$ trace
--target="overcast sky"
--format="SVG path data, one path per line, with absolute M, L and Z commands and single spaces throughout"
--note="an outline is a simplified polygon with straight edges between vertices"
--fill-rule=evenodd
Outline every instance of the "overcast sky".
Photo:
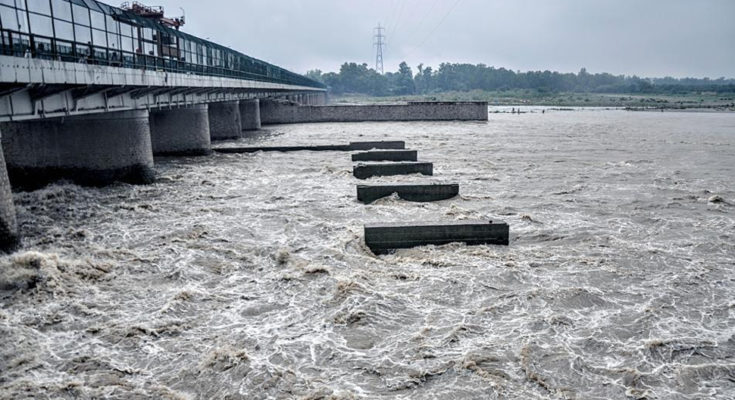
M 168 15 L 181 15 L 180 7 L 185 9 L 187 21 L 184 31 L 216 42 L 299 73 L 318 68 L 324 71 L 336 71 L 345 60 L 375 65 L 374 28 L 379 23 L 386 27 L 385 71 L 395 71 L 399 63 L 404 60 L 414 69 L 420 63 L 436 67 L 440 62 L 458 62 L 479 63 L 516 70 L 547 70 L 576 73 L 584 66 L 590 72 L 606 72 L 647 77 L 720 77 L 735 78 L 735 0 L 207 0 L 146 0 L 149 4 L 164 5 Z

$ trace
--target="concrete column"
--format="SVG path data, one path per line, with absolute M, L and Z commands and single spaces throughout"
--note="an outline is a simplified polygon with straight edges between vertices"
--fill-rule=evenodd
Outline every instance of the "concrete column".
M 249 100 L 240 100 L 240 112 L 242 124 L 242 128 L 244 131 L 257 130 L 261 129 L 260 103 L 259 99 L 253 99 Z
M 2 148 L 0 148 L 0 251 L 5 252 L 9 252 L 16 248 L 19 242 L 17 223 L 15 210 L 13 202 L 11 188 L 4 159 Z
M 211 140 L 235 139 L 242 137 L 242 125 L 239 107 L 239 101 L 222 102 L 209 104 L 209 124 Z
M 6 123 L 2 125 L 2 142 L 10 181 L 13 186 L 23 189 L 34 189 L 59 179 L 67 179 L 83 185 L 102 186 L 118 180 L 133 183 L 151 183 L 154 179 L 153 160 L 147 110 L 135 110 L 19 122 Z
M 206 155 L 211 153 L 211 142 L 209 126 L 208 106 L 205 104 L 182 108 L 151 111 L 150 116 L 151 141 L 154 155 L 178 156 L 197 155 Z

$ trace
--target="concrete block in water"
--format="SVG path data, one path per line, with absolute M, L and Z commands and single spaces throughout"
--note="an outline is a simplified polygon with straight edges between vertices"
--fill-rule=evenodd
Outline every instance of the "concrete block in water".
M 237 147 L 215 148 L 214 151 L 220 153 L 252 153 L 261 151 L 266 152 L 283 152 L 306 151 L 348 151 L 348 146 L 344 145 L 324 145 L 322 146 L 276 146 L 254 147 Z
M 360 150 L 383 149 L 405 149 L 405 141 L 367 141 L 365 142 L 350 142 L 349 146 L 349 150 L 353 150 L 355 151 Z
M 417 151 L 413 150 L 376 150 L 372 151 L 356 153 L 352 155 L 352 161 L 417 161 Z
M 459 184 L 430 184 L 426 185 L 377 185 L 373 186 L 365 185 L 357 185 L 357 197 L 359 201 L 368 204 L 380 198 L 389 196 L 394 193 L 404 200 L 419 202 L 424 202 L 444 200 L 457 196 L 459 192 Z
M 310 146 L 306 145 L 292 146 L 267 146 L 245 147 L 237 147 L 217 148 L 213 150 L 220 153 L 251 153 L 260 151 L 269 152 L 315 151 L 342 151 L 365 150 L 376 148 L 379 149 L 405 149 L 405 142 L 401 141 L 379 141 L 377 142 L 353 142 L 347 145 L 314 145 Z
M 459 221 L 457 222 L 424 223 L 412 224 L 386 224 L 364 225 L 364 232 L 365 242 L 374 254 L 382 254 L 389 253 L 396 249 L 408 248 L 425 245 L 442 245 L 454 242 L 461 242 L 471 245 L 489 244 L 502 245 L 509 245 L 509 227 L 507 223 L 499 221 Z
M 397 162 L 393 163 L 359 164 L 353 167 L 353 175 L 359 179 L 365 179 L 376 176 L 384 176 L 405 175 L 419 173 L 425 175 L 433 175 L 433 163 L 425 162 Z

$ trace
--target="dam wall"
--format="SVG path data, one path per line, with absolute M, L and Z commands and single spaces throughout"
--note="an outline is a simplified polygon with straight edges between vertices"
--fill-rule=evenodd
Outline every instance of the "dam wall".
M 404 104 L 346 105 L 316 106 L 301 106 L 296 104 L 271 100 L 261 100 L 260 117 L 262 125 L 273 124 L 282 124 L 328 122 L 400 121 L 488 121 L 488 116 L 487 102 L 411 102 Z

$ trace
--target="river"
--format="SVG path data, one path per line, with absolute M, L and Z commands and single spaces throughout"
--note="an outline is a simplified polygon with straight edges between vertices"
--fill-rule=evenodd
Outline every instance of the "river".
M 376 178 L 369 182 L 459 182 L 461 197 L 433 203 L 409 203 L 392 196 L 367 206 L 357 202 L 349 152 L 218 154 L 206 158 L 156 158 L 157 182 L 147 186 L 119 184 L 103 188 L 84 188 L 64 182 L 14 196 L 23 242 L 20 252 L 0 258 L 0 398 L 339 399 L 644 399 L 735 399 L 735 113 L 630 112 L 596 109 L 565 111 L 524 108 L 525 114 L 492 113 L 488 123 L 451 122 L 311 124 L 268 127 L 269 134 L 231 144 L 337 144 L 363 140 L 404 140 L 424 161 L 434 161 L 434 177 Z M 510 224 L 510 246 L 427 246 L 376 257 L 363 245 L 363 223 L 448 220 L 499 219 Z

